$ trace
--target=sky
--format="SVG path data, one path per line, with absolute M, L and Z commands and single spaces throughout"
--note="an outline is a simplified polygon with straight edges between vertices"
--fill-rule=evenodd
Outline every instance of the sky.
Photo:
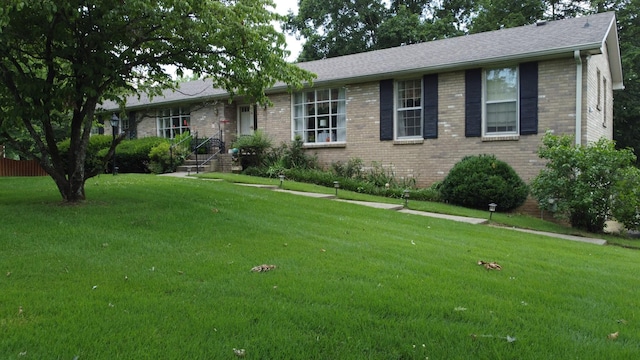
M 276 5 L 275 12 L 279 14 L 286 15 L 290 9 L 295 13 L 297 13 L 298 5 L 298 0 L 273 0 Z M 285 35 L 287 39 L 287 49 L 292 53 L 287 60 L 292 62 L 296 60 L 301 51 L 302 47 L 302 41 L 298 40 L 293 36 L 289 35 Z

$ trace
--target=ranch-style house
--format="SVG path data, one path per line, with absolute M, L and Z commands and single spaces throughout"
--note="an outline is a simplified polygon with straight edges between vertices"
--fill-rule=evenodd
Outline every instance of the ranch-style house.
M 249 135 L 259 128 L 277 144 L 301 137 L 308 152 L 316 155 L 323 165 L 359 157 L 366 165 L 376 161 L 398 177 L 413 177 L 421 187 L 443 179 L 455 163 L 467 155 L 490 154 L 509 163 L 527 183 L 541 170 L 544 164 L 536 155 L 545 131 L 573 135 L 577 144 L 586 144 L 602 137 L 611 139 L 613 135 L 613 91 L 624 89 L 615 13 L 607 12 L 578 18 L 541 22 L 530 25 L 296 64 L 318 75 L 312 86 L 290 94 L 284 84 L 278 84 L 266 92 L 274 106 L 263 107 L 237 96 L 230 102 L 228 93 L 212 87 L 208 80 L 199 80 L 182 83 L 178 91 L 168 91 L 154 99 L 132 97 L 127 101 L 122 127 L 132 137 L 158 136 L 171 138 L 185 131 L 197 132 L 199 137 L 216 137 L 230 145 L 238 136 Z M 102 106 L 110 114 L 120 110 L 116 104 Z

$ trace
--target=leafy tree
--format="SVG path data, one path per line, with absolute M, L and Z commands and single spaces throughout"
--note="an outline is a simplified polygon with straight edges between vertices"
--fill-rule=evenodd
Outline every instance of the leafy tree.
M 464 34 L 473 9 L 471 0 L 392 0 L 388 9 L 382 0 L 357 0 L 349 1 L 327 0 L 299 0 L 299 9 L 297 14 L 289 13 L 285 27 L 288 32 L 306 39 L 298 61 L 308 61 L 415 43 Z
M 179 76 L 188 68 L 198 74 L 211 74 L 215 86 L 226 89 L 232 94 L 242 94 L 261 102 L 268 102 L 263 90 L 279 80 L 296 87 L 313 78 L 310 74 L 286 62 L 285 37 L 272 27 L 272 22 L 283 19 L 271 11 L 273 6 L 272 0 L 93 0 L 40 0 L 36 1 L 4 0 L 0 9 L 0 131 L 5 140 L 36 158 L 55 182 L 64 200 L 75 203 L 85 198 L 84 184 L 87 179 L 97 174 L 84 167 L 88 143 L 96 109 L 103 100 L 123 102 L 126 94 L 147 92 L 153 95 L 165 88 L 175 86 L 164 66 L 175 66 Z M 16 136 L 26 132 L 33 141 L 33 149 L 23 149 Z M 57 145 L 63 139 L 58 130 L 71 140 L 66 160 Z M 112 145 L 104 160 L 111 156 L 121 137 Z
M 640 220 L 640 201 L 637 196 L 640 192 L 640 178 L 636 169 L 631 166 L 636 157 L 628 150 L 616 150 L 614 142 L 603 138 L 596 142 L 585 146 L 575 145 L 572 136 L 556 136 L 548 132 L 543 138 L 543 145 L 539 151 L 539 156 L 548 161 L 546 166 L 532 182 L 531 189 L 541 208 L 554 212 L 559 217 L 568 219 L 572 226 L 594 232 L 600 232 L 604 229 L 605 221 L 612 215 L 619 215 L 617 219 L 630 228 L 637 228 Z
M 377 49 L 388 48 L 404 44 L 410 44 L 417 43 L 429 40 L 429 29 L 421 19 L 419 13 L 413 12 L 402 4 L 393 15 L 379 25 Z
M 476 3 L 476 15 L 471 24 L 470 32 L 475 33 L 500 29 L 520 26 L 533 23 L 543 18 L 545 8 L 543 2 L 539 0 L 526 0 L 522 1 L 502 0 L 481 0 Z
M 312 0 L 304 1 L 300 0 L 298 14 L 289 13 L 286 29 L 293 33 L 298 33 L 307 39 L 298 60 L 305 61 L 327 58 L 363 52 L 373 49 L 377 41 L 377 30 L 386 14 L 386 9 L 380 0 L 354 0 L 350 1 L 334 0 Z
M 640 1 L 634 0 L 621 0 L 607 1 L 599 0 L 594 2 L 594 7 L 598 12 L 614 10 L 617 12 L 618 30 L 621 52 L 625 90 L 615 92 L 614 111 L 614 138 L 619 149 L 630 148 L 634 149 L 636 156 L 640 156 L 640 25 L 638 17 L 640 10 Z M 640 167 L 640 158 L 636 158 L 636 165 Z

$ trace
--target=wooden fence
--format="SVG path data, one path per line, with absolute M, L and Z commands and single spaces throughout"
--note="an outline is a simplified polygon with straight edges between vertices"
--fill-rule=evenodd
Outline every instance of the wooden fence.
M 15 160 L 3 158 L 0 158 L 0 177 L 17 176 L 46 176 L 47 174 L 42 168 L 36 160 Z

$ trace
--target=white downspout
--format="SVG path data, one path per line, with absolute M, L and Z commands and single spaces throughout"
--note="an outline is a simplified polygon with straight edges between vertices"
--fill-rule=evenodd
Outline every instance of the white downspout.
M 579 50 L 574 50 L 574 58 L 576 62 L 576 98 L 575 121 L 575 141 L 576 145 L 581 145 L 581 141 L 582 133 L 581 129 L 582 123 L 582 61 Z

